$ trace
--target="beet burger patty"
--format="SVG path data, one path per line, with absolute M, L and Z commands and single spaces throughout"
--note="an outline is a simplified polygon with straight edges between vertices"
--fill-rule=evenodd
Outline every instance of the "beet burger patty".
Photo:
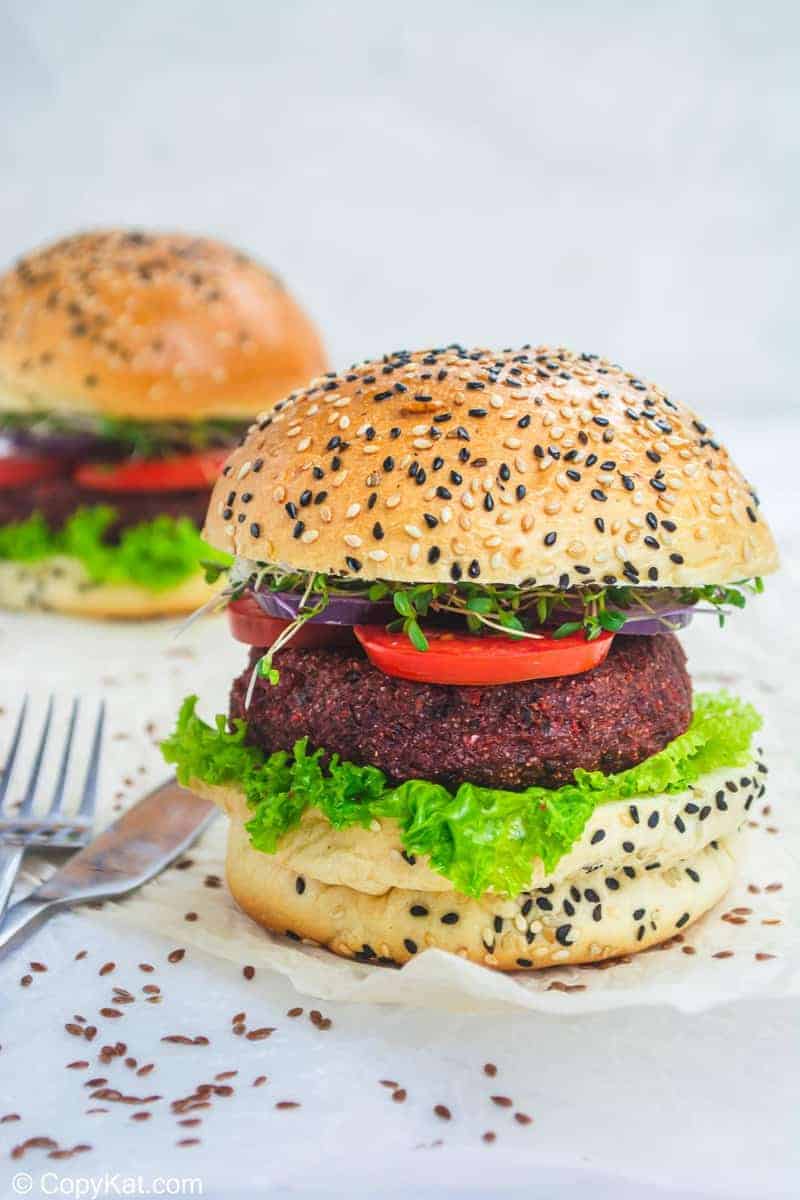
M 252 668 L 264 652 L 253 649 L 248 668 L 232 684 L 230 715 L 247 721 L 248 741 L 268 754 L 291 749 L 299 738 L 307 737 L 311 746 L 355 763 L 377 765 L 391 780 L 428 779 L 450 787 L 465 782 L 498 788 L 555 787 L 572 781 L 575 768 L 615 773 L 642 762 L 686 730 L 691 719 L 691 686 L 681 645 L 675 636 L 616 638 L 604 662 L 586 673 L 489 687 L 463 687 L 411 682 L 389 676 L 372 665 L 359 647 L 298 650 L 287 648 L 280 657 L 280 680 L 274 687 L 260 677 L 247 708 L 245 704 Z

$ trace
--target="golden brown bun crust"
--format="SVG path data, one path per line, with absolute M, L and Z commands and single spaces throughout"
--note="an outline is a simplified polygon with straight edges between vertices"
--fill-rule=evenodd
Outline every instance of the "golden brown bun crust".
M 475 580 L 482 583 L 517 584 L 527 580 L 563 587 L 614 580 L 644 586 L 687 586 L 730 582 L 770 572 L 778 566 L 776 548 L 751 488 L 706 426 L 683 405 L 604 359 L 541 347 L 512 352 L 443 350 L 397 355 L 316 380 L 259 418 L 243 445 L 234 452 L 212 495 L 205 535 L 214 546 L 245 558 L 353 577 L 417 581 Z
M 226 876 L 233 898 L 252 919 L 275 932 L 314 941 L 343 956 L 404 962 L 426 948 L 436 947 L 500 970 L 521 970 L 599 961 L 645 949 L 679 934 L 712 907 L 728 889 L 736 867 L 728 842 L 711 843 L 698 853 L 665 870 L 639 871 L 633 879 L 620 872 L 608 872 L 618 886 L 610 890 L 602 873 L 575 876 L 545 893 L 553 909 L 542 912 L 535 902 L 537 891 L 504 901 L 488 894 L 475 900 L 456 894 L 392 889 L 378 897 L 338 885 L 326 885 L 284 869 L 251 847 L 245 828 L 233 821 L 230 826 Z M 564 901 L 572 905 L 574 915 L 564 915 Z M 587 887 L 600 897 L 599 902 L 585 895 Z M 576 904 L 572 888 L 581 893 Z
M 198 420 L 209 417 L 248 418 L 325 368 L 325 354 L 314 326 L 274 275 L 240 252 L 213 240 L 180 234 L 101 231 L 71 236 L 23 258 L 0 279 L 0 408 L 14 411 L 37 410 L 98 413 L 141 420 Z
M 55 556 L 35 563 L 0 562 L 0 608 L 15 610 L 45 610 L 89 618 L 133 620 L 172 616 L 192 612 L 206 602 L 214 591 L 199 573 L 166 591 L 155 592 L 133 585 L 109 584 L 91 584 L 79 561 L 65 556 Z

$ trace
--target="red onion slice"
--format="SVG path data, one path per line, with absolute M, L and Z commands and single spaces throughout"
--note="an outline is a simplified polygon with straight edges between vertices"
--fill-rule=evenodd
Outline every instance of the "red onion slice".
M 330 595 L 326 608 L 317 616 L 309 619 L 314 623 L 335 625 L 376 624 L 385 625 L 397 616 L 392 601 L 371 601 L 365 597 L 338 595 Z M 300 593 L 264 591 L 258 591 L 253 593 L 264 614 L 287 620 L 293 620 L 298 614 L 302 597 Z M 306 607 L 312 607 L 319 597 L 311 596 Z

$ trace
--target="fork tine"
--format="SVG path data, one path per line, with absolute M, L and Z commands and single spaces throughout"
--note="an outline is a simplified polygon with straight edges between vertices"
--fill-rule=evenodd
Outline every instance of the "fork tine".
M 106 703 L 102 700 L 99 710 L 81 802 L 77 815 L 84 817 L 93 817 L 95 808 L 101 750 L 106 711 Z
M 16 757 L 20 743 L 28 706 L 28 694 L 24 698 L 7 758 L 0 779 L 0 812 L 1 812 L 9 785 Z
M 49 701 L 40 739 L 24 798 L 17 814 L 22 817 L 30 815 L 32 809 L 51 724 L 54 704 L 54 698 L 51 694 Z
M 61 810 L 74 733 L 79 709 L 79 700 L 76 696 L 72 704 L 66 740 L 56 783 L 52 797 L 48 816 L 57 815 Z

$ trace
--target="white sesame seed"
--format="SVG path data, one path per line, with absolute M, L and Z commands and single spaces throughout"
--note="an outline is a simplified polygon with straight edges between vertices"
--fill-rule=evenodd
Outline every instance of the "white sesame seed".
M 363 539 L 359 536 L 355 534 L 346 534 L 343 539 L 347 545 L 352 548 L 359 548 L 363 543 Z
M 348 506 L 345 515 L 347 519 L 352 519 L 356 517 L 361 510 L 361 505 L 357 501 Z
M 369 552 L 368 556 L 372 561 L 381 562 L 386 560 L 388 556 L 387 551 L 380 549 L 374 549 Z
M 301 539 L 303 543 L 310 544 L 317 540 L 319 536 L 319 531 L 315 529 L 308 529 L 302 534 Z
M 522 445 L 521 440 L 515 436 L 510 436 L 504 440 L 504 446 L 510 449 L 519 449 Z
M 297 444 L 297 451 L 302 452 L 308 449 L 311 444 L 311 438 L 308 436 L 304 436 Z
M 404 527 L 405 532 L 412 538 L 417 539 L 422 537 L 422 531 L 417 527 L 407 523 Z
M 397 492 L 385 500 L 385 508 L 392 509 L 399 505 L 401 501 L 401 496 Z
M 448 524 L 451 520 L 453 515 L 452 510 L 449 506 L 444 506 L 441 511 L 440 516 L 440 520 L 442 524 Z

